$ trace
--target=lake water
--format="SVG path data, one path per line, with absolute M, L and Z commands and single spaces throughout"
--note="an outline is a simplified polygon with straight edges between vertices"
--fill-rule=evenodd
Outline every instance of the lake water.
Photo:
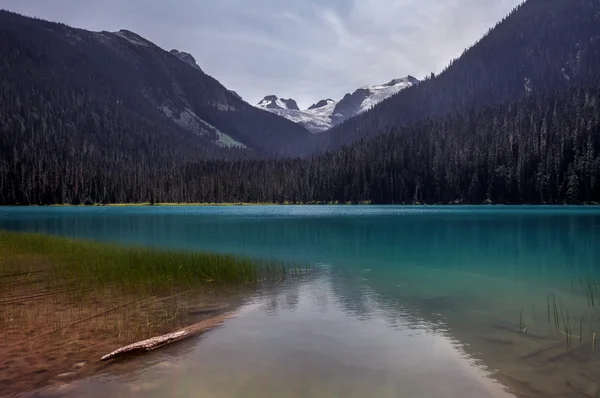
M 0 208 L 0 228 L 170 248 L 214 251 L 303 262 L 315 265 L 313 275 L 252 296 L 233 320 L 197 339 L 160 350 L 134 362 L 133 371 L 110 370 L 93 378 L 76 382 L 76 390 L 66 396 L 89 397 L 120 396 L 129 397 L 473 397 L 579 397 L 600 394 L 600 351 L 594 351 L 593 334 L 600 331 L 600 310 L 589 305 L 586 295 L 587 278 L 600 276 L 600 209 L 591 207 L 503 207 L 300 206 L 231 207 L 124 207 Z M 561 317 L 558 328 L 555 323 L 554 301 Z M 571 330 L 570 343 L 564 337 L 567 323 Z

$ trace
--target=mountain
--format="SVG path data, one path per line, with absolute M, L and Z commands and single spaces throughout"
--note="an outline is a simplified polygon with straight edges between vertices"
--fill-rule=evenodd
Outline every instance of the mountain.
M 592 82 L 599 76 L 597 66 L 600 62 L 600 2 L 593 0 L 528 0 L 517 7 L 482 38 L 457 59 L 450 62 L 449 66 L 437 76 L 433 75 L 417 85 L 409 87 L 365 112 L 337 126 L 318 138 L 322 140 L 316 147 L 331 150 L 352 143 L 365 137 L 372 137 L 421 120 L 507 102 L 533 93 L 550 92 Z
M 310 135 L 308 131 L 296 124 L 248 104 L 201 70 L 191 55 L 177 50 L 165 51 L 143 37 L 126 30 L 115 32 L 93 32 L 0 11 L 0 77 L 1 87 L 0 128 L 4 139 L 20 148 L 27 138 L 13 127 L 19 124 L 26 132 L 33 131 L 29 144 L 40 141 L 49 149 L 63 142 L 71 142 L 75 152 L 86 151 L 82 146 L 92 145 L 96 156 L 123 158 L 130 157 L 132 162 L 147 159 L 150 154 L 164 152 L 160 162 L 196 160 L 214 156 L 231 157 L 235 151 L 250 152 L 255 156 L 301 156 L 300 148 Z M 44 126 L 44 133 L 38 128 Z
M 306 110 L 300 110 L 297 105 L 296 101 L 292 99 L 282 99 L 274 95 L 270 95 L 263 98 L 257 105 L 257 107 L 287 119 L 304 127 L 311 132 L 315 134 L 325 131 L 331 127 L 331 118 L 336 102 L 331 100 L 324 100 L 319 102 L 320 106 L 315 104 Z
M 404 78 L 391 80 L 390 82 L 379 85 L 361 87 L 351 94 L 346 94 L 344 98 L 338 102 L 331 99 L 322 100 L 312 105 L 307 110 L 300 110 L 293 99 L 282 99 L 274 95 L 265 96 L 256 106 L 288 119 L 303 126 L 313 133 L 321 133 L 340 123 L 369 109 L 378 103 L 407 88 L 420 83 L 416 78 L 409 76 Z

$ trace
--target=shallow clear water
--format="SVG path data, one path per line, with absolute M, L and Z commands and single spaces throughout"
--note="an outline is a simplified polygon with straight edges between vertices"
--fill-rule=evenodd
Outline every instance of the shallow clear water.
M 593 350 L 592 335 L 600 331 L 599 310 L 589 307 L 580 278 L 600 274 L 600 209 L 577 207 L 515 207 L 270 206 L 264 207 L 132 207 L 0 208 L 0 228 L 33 231 L 92 239 L 174 248 L 215 251 L 314 263 L 314 275 L 259 294 L 251 298 L 236 318 L 199 339 L 169 348 L 135 361 L 135 371 L 110 371 L 91 379 L 77 382 L 72 396 L 168 396 L 185 397 L 286 396 L 467 397 L 506 396 L 505 388 L 522 396 L 593 396 L 600 387 L 600 353 Z M 569 346 L 547 311 L 550 294 L 568 313 L 573 336 Z

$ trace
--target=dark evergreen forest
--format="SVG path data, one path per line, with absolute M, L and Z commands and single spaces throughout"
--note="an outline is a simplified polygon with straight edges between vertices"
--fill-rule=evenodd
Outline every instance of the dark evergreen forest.
M 160 164 L 150 157 L 130 167 L 118 167 L 118 159 L 108 159 L 79 153 L 73 157 L 49 141 L 44 149 L 31 148 L 32 154 L 24 158 L 16 156 L 0 161 L 1 204 L 79 203 L 88 197 L 93 201 L 103 203 L 128 202 L 244 202 L 307 203 L 311 202 L 436 203 L 576 203 L 600 201 L 600 80 L 593 85 L 564 92 L 530 96 L 509 103 L 475 111 L 458 112 L 443 118 L 430 119 L 392 131 L 371 140 L 362 140 L 349 147 L 314 158 L 228 161 L 224 160 L 193 162 L 177 165 Z

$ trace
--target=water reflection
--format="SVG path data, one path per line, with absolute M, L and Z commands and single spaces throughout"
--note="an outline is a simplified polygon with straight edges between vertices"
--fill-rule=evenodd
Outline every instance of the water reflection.
M 119 376 L 126 368 L 115 368 L 109 374 L 76 383 L 76 388 L 67 396 L 88 397 L 123 396 L 134 397 L 303 397 L 321 396 L 334 397 L 405 397 L 430 396 L 459 397 L 507 397 L 501 386 L 492 381 L 483 367 L 466 355 L 460 344 L 429 321 L 416 317 L 394 303 L 388 302 L 363 285 L 354 283 L 346 277 L 323 271 L 301 282 L 291 282 L 276 289 L 263 292 L 246 305 L 235 319 L 228 321 L 221 329 L 206 334 L 203 339 L 178 345 L 134 362 L 139 369 Z

